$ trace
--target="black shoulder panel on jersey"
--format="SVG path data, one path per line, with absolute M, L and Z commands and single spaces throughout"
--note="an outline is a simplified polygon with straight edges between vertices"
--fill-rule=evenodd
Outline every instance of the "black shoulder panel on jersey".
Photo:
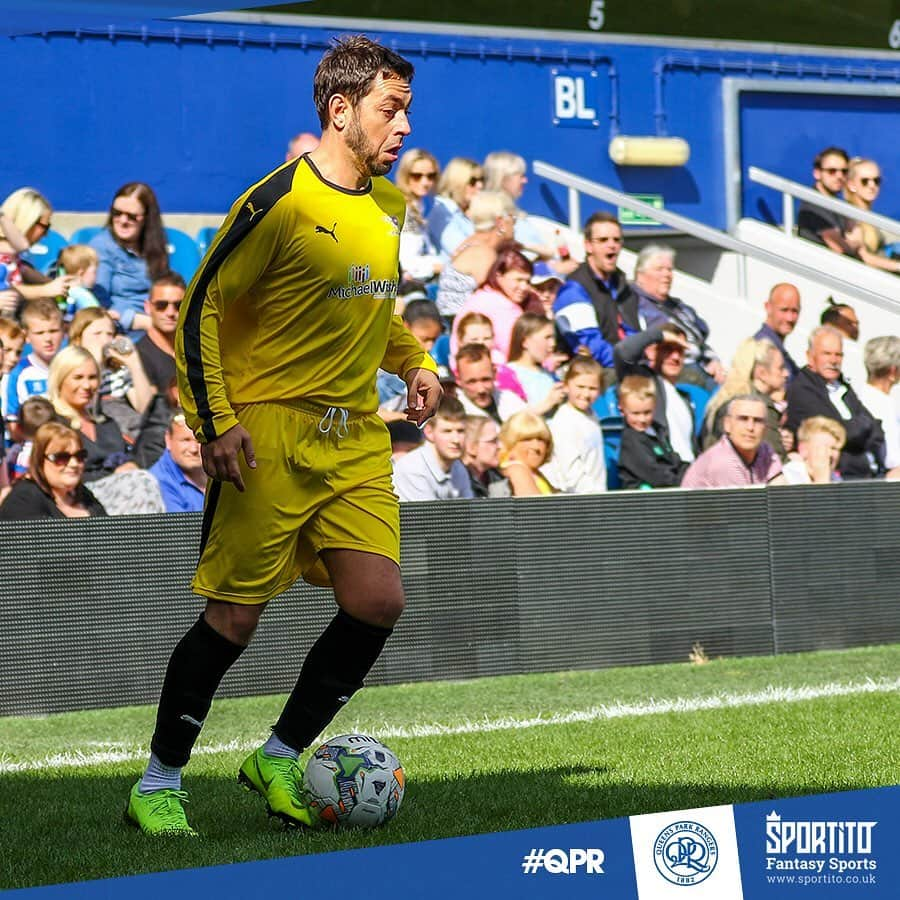
M 225 233 L 216 236 L 186 297 L 187 307 L 183 328 L 185 360 L 188 380 L 207 442 L 217 437 L 208 400 L 201 347 L 200 320 L 209 285 L 224 261 L 249 233 L 260 223 L 281 197 L 290 192 L 296 168 L 300 162 L 299 158 L 278 169 L 252 191 Z

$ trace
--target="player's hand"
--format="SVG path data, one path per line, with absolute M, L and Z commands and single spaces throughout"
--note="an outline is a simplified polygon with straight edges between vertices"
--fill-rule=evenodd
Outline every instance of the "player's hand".
M 425 422 L 435 414 L 438 405 L 443 395 L 443 390 L 435 373 L 427 369 L 419 367 L 409 370 L 406 374 L 405 378 L 408 388 L 408 401 L 405 418 L 421 427 Z
M 247 466 L 252 469 L 256 467 L 255 455 L 250 434 L 239 424 L 234 426 L 214 440 L 201 445 L 201 456 L 204 470 L 209 477 L 221 481 L 233 483 L 238 490 L 243 492 L 245 488 L 239 464 L 239 454 L 243 453 Z

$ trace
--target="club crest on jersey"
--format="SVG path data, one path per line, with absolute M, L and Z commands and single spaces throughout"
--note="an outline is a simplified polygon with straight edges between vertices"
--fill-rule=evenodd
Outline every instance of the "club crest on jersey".
M 363 296 L 369 296 L 377 300 L 393 300 L 396 296 L 398 285 L 397 279 L 371 279 L 370 264 L 351 264 L 348 268 L 347 280 L 346 284 L 332 286 L 328 294 L 328 298 L 347 299 Z
M 384 222 L 391 226 L 388 235 L 392 237 L 400 235 L 400 225 L 398 217 L 385 215 L 382 218 Z

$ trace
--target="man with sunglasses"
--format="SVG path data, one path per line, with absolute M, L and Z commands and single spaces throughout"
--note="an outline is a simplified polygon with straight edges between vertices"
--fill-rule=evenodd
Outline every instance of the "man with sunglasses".
M 145 303 L 145 310 L 151 322 L 146 334 L 135 345 L 149 380 L 155 387 L 158 393 L 164 393 L 176 375 L 175 350 L 174 344 L 181 306 L 186 290 L 185 280 L 178 273 L 168 272 L 153 281 L 148 299 Z
M 841 215 L 803 200 L 798 209 L 797 218 L 798 236 L 826 247 L 834 252 L 858 258 L 859 240 L 850 234 L 854 223 Z M 841 200 L 848 173 L 849 157 L 843 149 L 836 147 L 828 147 L 816 155 L 813 164 L 814 187 L 821 194 L 832 199 Z

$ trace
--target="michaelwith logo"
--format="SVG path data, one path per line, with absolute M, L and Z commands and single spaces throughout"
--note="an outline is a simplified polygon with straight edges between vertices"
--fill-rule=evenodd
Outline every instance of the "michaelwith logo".
M 396 296 L 398 285 L 398 279 L 370 279 L 370 266 L 366 264 L 351 264 L 348 268 L 347 283 L 343 285 L 333 285 L 329 291 L 328 298 L 349 299 L 362 296 L 369 296 L 377 300 L 393 300 Z
M 838 873 L 877 869 L 877 860 L 872 858 L 873 834 L 877 821 L 806 820 L 802 821 L 784 820 L 773 810 L 766 818 L 766 869 L 772 871 L 806 871 L 820 873 L 827 870 Z
M 700 883 L 711 875 L 718 861 L 718 846 L 713 833 L 699 823 L 691 821 L 678 821 L 668 826 L 661 831 L 654 842 L 654 860 L 657 870 L 665 879 L 674 884 L 687 886 Z

